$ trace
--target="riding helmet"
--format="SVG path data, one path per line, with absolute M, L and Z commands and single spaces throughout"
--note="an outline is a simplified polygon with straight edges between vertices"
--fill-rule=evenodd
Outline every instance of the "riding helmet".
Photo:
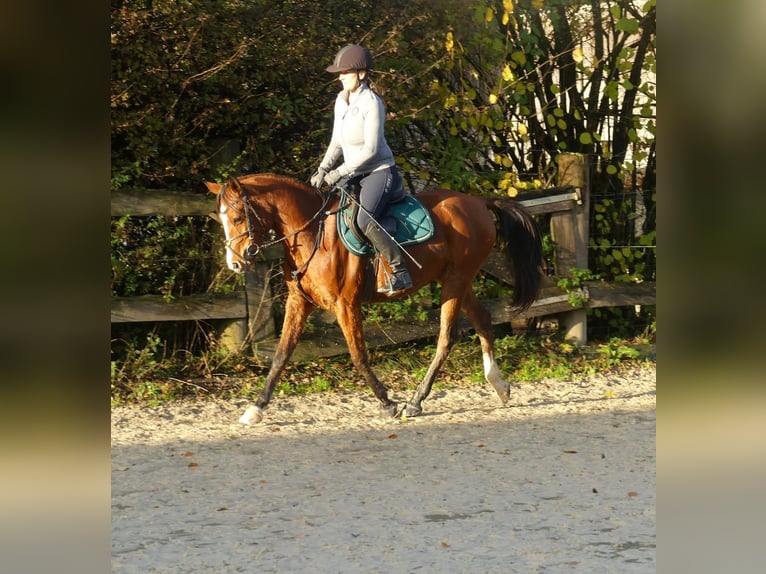
M 347 45 L 340 50 L 335 57 L 333 64 L 327 67 L 326 71 L 332 73 L 337 73 L 349 70 L 371 70 L 373 62 L 371 53 L 364 47 L 360 45 Z

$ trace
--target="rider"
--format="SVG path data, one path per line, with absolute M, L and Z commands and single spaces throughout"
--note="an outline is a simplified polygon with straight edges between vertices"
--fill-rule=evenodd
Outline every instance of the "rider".
M 348 177 L 348 183 L 358 183 L 361 189 L 359 199 L 361 206 L 357 218 L 357 224 L 378 253 L 385 256 L 393 272 L 386 285 L 377 291 L 390 294 L 410 288 L 413 284 L 400 248 L 390 234 L 396 228 L 393 220 L 384 216 L 388 204 L 405 196 L 402 181 L 396 167 L 393 154 L 384 136 L 385 105 L 382 99 L 370 86 L 369 74 L 372 67 L 372 56 L 365 47 L 358 45 L 347 45 L 338 52 L 332 64 L 325 69 L 331 73 L 338 73 L 343 89 L 338 95 L 335 103 L 333 128 L 330 144 L 317 170 L 312 176 L 310 182 L 318 190 L 324 183 L 331 187 L 343 177 Z M 343 162 L 337 168 L 332 169 L 343 156 Z

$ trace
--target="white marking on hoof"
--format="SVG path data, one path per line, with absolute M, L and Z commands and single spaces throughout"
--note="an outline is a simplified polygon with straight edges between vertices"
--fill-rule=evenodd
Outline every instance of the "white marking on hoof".
M 254 405 L 249 407 L 241 417 L 240 416 L 239 423 L 245 424 L 260 423 L 263 418 L 263 410 L 259 407 Z
M 510 384 L 504 380 L 497 364 L 493 356 L 484 353 L 483 358 L 485 377 L 487 381 L 491 384 L 496 391 L 503 404 L 504 404 L 510 399 Z
M 484 353 L 483 356 L 484 371 L 485 377 L 487 381 L 494 385 L 498 381 L 502 381 L 502 376 L 500 372 L 499 368 L 495 360 L 491 355 Z

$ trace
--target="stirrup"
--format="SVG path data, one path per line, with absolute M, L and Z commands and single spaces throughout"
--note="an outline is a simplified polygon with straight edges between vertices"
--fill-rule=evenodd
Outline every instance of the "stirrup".
M 403 270 L 388 276 L 387 274 L 385 285 L 377 289 L 378 293 L 392 294 L 411 288 L 413 284 L 409 271 Z

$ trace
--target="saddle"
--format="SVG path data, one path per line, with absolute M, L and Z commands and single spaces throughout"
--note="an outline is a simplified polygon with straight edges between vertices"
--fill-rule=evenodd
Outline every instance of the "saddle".
M 430 212 L 412 195 L 407 194 L 401 199 L 389 204 L 384 215 L 395 221 L 395 230 L 388 229 L 392 237 L 403 247 L 418 244 L 426 241 L 434 235 L 434 227 Z M 358 195 L 355 195 L 351 185 L 341 186 L 337 222 L 338 232 L 344 246 L 353 254 L 360 256 L 373 254 L 374 250 L 356 223 L 359 208 Z

